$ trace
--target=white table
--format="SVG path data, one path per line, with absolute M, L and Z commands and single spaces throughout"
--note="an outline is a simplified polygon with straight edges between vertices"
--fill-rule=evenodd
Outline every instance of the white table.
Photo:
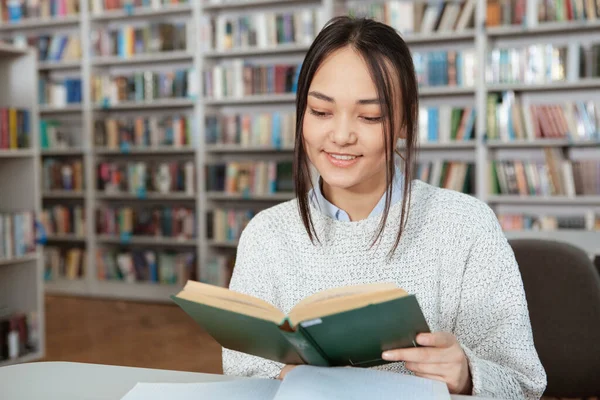
M 39 399 L 50 400 L 118 400 L 122 397 L 139 382 L 159 382 L 182 383 L 207 382 L 240 379 L 221 375 L 139 368 L 64 362 L 42 362 L 22 364 L 0 368 L 0 400 L 35 400 Z M 467 400 L 469 396 L 452 396 L 453 400 Z

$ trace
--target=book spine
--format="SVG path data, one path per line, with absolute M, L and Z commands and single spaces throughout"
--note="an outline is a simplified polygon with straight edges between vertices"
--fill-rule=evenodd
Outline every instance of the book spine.
M 296 331 L 289 331 L 281 330 L 282 334 L 285 338 L 294 348 L 298 354 L 306 364 L 316 366 L 328 367 L 330 364 L 325 356 L 310 336 L 302 327 L 298 327 Z

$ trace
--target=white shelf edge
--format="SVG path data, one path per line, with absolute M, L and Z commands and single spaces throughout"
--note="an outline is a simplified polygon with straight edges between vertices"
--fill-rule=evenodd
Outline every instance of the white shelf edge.
M 292 192 L 288 193 L 280 193 L 260 195 L 256 195 L 244 196 L 241 194 L 233 194 L 215 191 L 208 191 L 206 195 L 207 199 L 212 200 L 220 200 L 253 201 L 286 201 L 295 198 L 295 193 Z
M 283 6 L 295 4 L 302 3 L 306 4 L 307 0 L 253 0 L 251 1 L 239 1 L 224 3 L 217 3 L 213 4 L 209 3 L 204 3 L 202 6 L 203 11 L 217 11 L 233 9 L 244 8 L 249 8 L 269 6 Z M 318 4 L 319 1 L 313 0 L 312 3 Z
M 42 358 L 41 350 L 37 350 L 37 351 L 30 353 L 28 353 L 23 356 L 19 357 L 15 359 L 4 360 L 0 360 L 0 368 L 9 366 L 21 363 L 25 363 L 34 361 L 38 360 Z
M 475 33 L 474 29 L 468 29 L 464 31 L 453 31 L 441 32 L 435 31 L 431 33 L 419 33 L 403 35 L 402 36 L 405 42 L 409 45 L 413 45 L 433 43 L 437 44 L 440 43 L 475 40 Z
M 49 105 L 39 105 L 39 111 L 41 114 L 60 113 L 73 113 L 82 112 L 83 108 L 82 104 L 73 104 L 67 105 L 61 107 L 57 107 Z
M 234 144 L 207 144 L 203 146 L 207 152 L 212 153 L 273 153 L 294 152 L 294 146 L 285 146 L 278 148 L 267 146 L 245 146 Z
M 42 198 L 49 198 L 47 199 L 53 198 L 60 199 L 64 198 L 65 199 L 69 198 L 78 199 L 83 199 L 85 196 L 85 192 L 81 191 L 66 191 L 54 190 L 52 191 L 46 191 L 42 192 Z
M 486 32 L 489 37 L 494 38 L 517 36 L 520 38 L 534 36 L 538 36 L 544 34 L 560 33 L 560 34 L 580 32 L 591 31 L 600 29 L 600 21 L 562 21 L 560 22 L 544 22 L 540 23 L 536 26 L 530 27 L 525 27 L 516 25 L 495 27 L 487 28 Z
M 80 236 L 73 234 L 51 234 L 46 237 L 47 242 L 65 242 L 82 243 L 86 242 L 87 238 L 84 236 Z
M 98 192 L 98 190 L 95 194 L 96 199 L 103 200 L 121 200 L 144 201 L 158 200 L 163 201 L 195 201 L 197 196 L 196 194 L 191 195 L 187 194 L 177 194 L 173 193 L 169 194 L 148 193 L 143 197 L 138 196 L 134 194 L 124 193 L 117 193 L 113 194 Z
M 95 22 L 100 22 L 121 19 L 125 19 L 150 17 L 165 16 L 184 13 L 192 11 L 192 7 L 189 3 L 177 6 L 166 6 L 159 9 L 154 9 L 146 7 L 142 7 L 134 8 L 132 14 L 122 9 L 105 11 L 97 14 L 90 13 L 90 21 Z
M 32 157 L 36 154 L 34 150 L 32 149 L 10 149 L 12 150 L 4 149 L 0 149 L 0 159 L 9 158 L 21 158 Z
M 517 140 L 513 141 L 491 140 L 486 142 L 486 145 L 491 148 L 520 148 L 565 147 L 589 147 L 600 146 L 600 141 L 574 141 L 567 139 L 537 139 L 532 141 L 528 140 Z
M 74 60 L 72 61 L 42 61 L 38 63 L 38 70 L 55 70 L 70 69 L 74 69 L 81 68 L 82 60 Z
M 600 204 L 600 195 L 595 196 L 593 195 L 572 197 L 560 196 L 528 196 L 506 195 L 495 195 L 487 197 L 487 203 L 508 204 L 553 204 L 576 205 L 595 205 Z
M 121 299 L 150 301 L 171 302 L 170 296 L 178 293 L 183 288 L 177 284 L 166 284 L 146 282 L 133 282 L 129 283 L 124 281 L 110 280 L 96 280 L 96 288 L 92 294 L 93 296 L 98 297 L 114 298 Z
M 161 63 L 181 61 L 193 61 L 194 55 L 185 51 L 164 51 L 164 52 L 144 54 L 133 55 L 127 58 L 118 56 L 105 56 L 94 58 L 92 58 L 91 63 L 94 66 L 107 66 L 132 65 L 148 63 Z
M 61 27 L 78 24 L 80 20 L 80 15 L 71 15 L 69 16 L 45 18 L 27 18 L 17 22 L 7 22 L 0 24 L 0 32 L 7 31 L 11 31 L 23 29 L 44 29 L 56 27 Z
M 238 244 L 238 241 L 223 241 L 217 240 L 207 239 L 207 244 L 212 247 L 231 248 L 237 248 Z
M 107 107 L 96 105 L 94 106 L 94 110 L 99 111 L 141 110 L 147 109 L 168 108 L 191 107 L 195 106 L 195 101 L 193 99 L 183 98 L 178 99 L 160 99 L 144 102 L 140 102 L 130 101 L 113 104 Z
M 202 55 L 206 58 L 215 58 L 238 57 L 248 56 L 271 55 L 299 52 L 307 52 L 310 46 L 311 45 L 297 44 L 280 44 L 280 45 L 264 48 L 257 47 L 241 48 L 226 50 L 215 50 L 204 52 Z
M 151 246 L 155 245 L 167 247 L 173 246 L 176 247 L 193 247 L 197 246 L 197 239 L 187 239 L 183 240 L 166 237 L 146 237 L 140 236 L 136 237 L 134 236 L 126 240 L 121 240 L 121 238 L 117 236 L 98 234 L 97 237 L 97 242 L 107 244 L 132 245 L 136 245 Z
M 45 281 L 44 284 L 45 293 L 52 295 L 72 295 L 87 296 L 90 294 L 88 285 L 84 277 L 79 277 L 81 278 L 71 280 L 63 277 L 47 281 Z
M 96 148 L 94 151 L 95 154 L 100 155 L 121 155 L 125 156 L 130 155 L 142 155 L 149 154 L 147 155 L 164 154 L 177 154 L 194 153 L 196 148 L 190 147 L 175 147 L 163 146 L 161 147 L 133 147 L 126 150 L 116 149 L 100 148 Z
M 0 58 L 3 57 L 13 57 L 20 56 L 26 54 L 27 50 L 25 49 L 19 48 L 9 44 L 0 41 Z
M 85 150 L 81 148 L 68 148 L 64 149 L 42 149 L 40 153 L 43 156 L 66 156 L 75 155 L 75 156 L 84 154 Z
M 31 253 L 33 254 L 28 254 L 24 256 L 11 258 L 10 259 L 0 258 L 0 267 L 2 266 L 18 264 L 25 263 L 32 261 L 36 261 L 40 258 L 39 257 L 37 253 Z
M 220 99 L 216 99 L 208 98 L 204 99 L 204 105 L 232 105 L 255 104 L 281 103 L 290 102 L 295 102 L 296 98 L 296 93 L 286 93 L 284 94 L 276 94 L 258 95 L 254 95 L 238 98 L 229 97 Z
M 559 81 L 540 84 L 525 84 L 521 83 L 507 84 L 487 84 L 486 86 L 488 91 L 491 92 L 516 91 L 521 92 L 546 91 L 574 90 L 581 89 L 596 89 L 600 88 L 600 78 L 583 78 L 575 82 L 563 81 Z
M 420 98 L 422 96 L 438 96 L 461 95 L 475 95 L 475 87 L 450 86 L 427 86 L 425 87 L 421 87 L 418 89 Z

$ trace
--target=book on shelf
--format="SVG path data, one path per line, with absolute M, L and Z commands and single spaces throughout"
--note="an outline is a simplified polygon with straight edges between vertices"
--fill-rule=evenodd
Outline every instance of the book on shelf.
M 204 97 L 218 99 L 230 97 L 237 98 L 254 95 L 295 93 L 300 66 L 296 64 L 265 64 L 257 65 L 247 62 L 242 59 L 233 59 L 213 66 L 203 72 L 204 88 Z
M 497 216 L 504 231 L 547 231 L 568 230 L 591 231 L 600 231 L 600 215 L 595 215 L 592 210 L 582 215 L 581 213 L 577 214 L 571 213 L 567 215 L 529 214 L 521 213 L 499 213 Z
M 38 92 L 39 100 L 41 105 L 47 105 L 57 107 L 64 107 L 70 104 L 82 104 L 82 82 L 81 78 L 66 78 L 61 80 L 57 80 L 41 77 L 38 81 Z
M 373 19 L 391 26 L 406 38 L 414 34 L 422 34 L 458 32 L 473 28 L 476 0 L 457 1 L 423 2 L 413 2 L 401 0 L 389 0 L 375 3 L 358 0 L 348 0 L 346 4 L 347 14 L 359 18 L 364 17 Z
M 100 14 L 105 11 L 118 10 L 126 10 L 126 12 L 133 12 L 133 10 L 142 9 L 159 9 L 165 6 L 187 4 L 189 4 L 189 0 L 90 0 L 90 11 L 95 14 Z
M 310 45 L 324 24 L 323 10 L 319 8 L 304 8 L 299 10 L 289 11 L 244 13 L 240 15 L 233 15 L 221 14 L 214 16 L 206 15 L 202 17 L 200 26 L 203 50 L 208 51 L 212 50 L 221 51 L 250 48 L 273 48 L 279 45 L 293 44 L 302 45 Z
M 578 21 L 595 21 L 600 19 L 600 3 L 594 0 L 546 0 L 542 1 L 538 1 L 537 16 L 538 23 L 551 22 Z
M 487 105 L 487 139 L 509 142 L 517 140 L 560 139 L 568 139 L 575 142 L 600 140 L 600 103 L 592 101 L 569 101 L 562 103 L 523 104 L 520 98 L 510 90 L 501 94 L 495 93 L 488 94 Z
M 39 220 L 46 236 L 61 235 L 74 235 L 77 237 L 85 237 L 86 233 L 86 228 L 85 207 L 78 205 L 62 205 L 58 204 L 50 207 L 45 207 L 42 211 Z
M 124 245 L 137 236 L 159 238 L 172 238 L 188 240 L 197 237 L 196 215 L 194 209 L 185 207 L 170 207 L 166 206 L 144 207 L 114 207 L 102 206 L 96 210 L 96 233 L 117 237 Z
M 298 303 L 286 314 L 268 303 L 257 298 L 230 290 L 193 281 L 191 281 L 172 299 L 223 347 L 287 364 L 307 364 L 319 366 L 344 366 L 367 367 L 385 364 L 380 355 L 384 350 L 416 346 L 415 342 L 416 334 L 430 331 L 415 296 L 399 288 L 393 283 L 385 283 L 350 286 L 325 290 L 304 299 Z M 359 332 L 360 340 L 356 340 L 349 332 Z
M 473 49 L 467 50 L 447 51 L 413 52 L 413 59 L 419 87 L 433 87 L 446 86 L 473 87 L 475 83 L 476 72 L 478 67 L 477 62 L 477 58 Z
M 527 0 L 487 0 L 486 9 L 486 27 L 509 26 L 514 26 L 525 25 L 527 22 Z M 544 3 L 545 0 L 539 0 L 538 4 Z
M 227 209 L 217 208 L 208 212 L 207 225 L 207 235 L 209 239 L 220 242 L 232 242 L 234 243 L 238 241 L 242 232 L 251 219 L 255 216 L 256 212 L 252 210 L 247 210 Z
M 0 306 L 0 362 L 7 360 L 15 360 L 30 353 L 37 351 L 39 344 L 39 314 L 36 312 L 27 312 L 5 308 Z
M 103 107 L 108 107 L 124 102 L 146 102 L 163 99 L 189 98 L 197 94 L 193 69 L 178 69 L 170 72 L 142 71 L 120 76 L 100 75 L 91 76 L 92 92 L 92 102 Z
M 15 149 L 30 148 L 31 144 L 31 113 L 28 109 L 6 108 L 0 107 L 0 150 L 10 150 Z
M 76 33 L 68 33 L 48 35 L 42 35 L 32 36 L 27 38 L 28 45 L 37 49 L 38 59 L 39 62 L 56 62 L 81 60 L 82 56 L 82 52 L 81 39 L 78 32 Z
M 428 107 L 420 106 L 419 115 L 419 143 L 443 143 L 459 141 L 468 141 L 473 140 L 475 128 L 475 116 L 476 112 L 474 107 L 453 107 L 450 105 L 442 105 L 438 107 Z
M 294 191 L 294 184 L 292 174 L 292 162 L 260 161 L 251 161 L 249 162 L 231 162 L 224 164 L 212 164 L 206 166 L 206 179 L 207 190 L 212 191 L 219 191 L 230 194 L 241 194 L 242 196 L 263 195 L 279 193 L 290 193 Z
M 122 281 L 130 283 L 139 282 L 183 286 L 187 280 L 195 279 L 196 273 L 196 257 L 194 252 L 155 251 L 143 249 L 128 250 L 99 248 L 96 252 L 96 260 L 97 278 L 102 281 Z
M 216 255 L 209 258 L 201 268 L 200 282 L 225 288 L 229 287 L 230 282 L 235 262 L 235 258 L 230 256 L 222 255 Z
M 195 170 L 194 161 L 184 161 L 158 162 L 152 161 L 102 162 L 97 165 L 97 191 L 109 194 L 128 193 L 144 199 L 148 194 L 165 194 L 184 193 L 190 195 L 195 194 Z
M 540 84 L 565 81 L 574 81 L 584 78 L 600 77 L 600 43 L 596 43 L 586 47 L 578 45 L 560 46 L 549 44 L 535 44 L 514 48 L 494 48 L 488 52 L 487 59 L 486 80 L 488 84 L 510 84 L 514 83 L 533 84 Z M 570 56 L 569 52 L 576 52 Z M 575 60 L 571 63 L 568 59 Z M 578 69 L 573 68 L 574 64 Z
M 209 115 L 205 117 L 206 144 L 235 144 L 241 147 L 262 146 L 276 149 L 293 147 L 295 140 L 296 118 L 295 112 L 280 112 L 275 111 L 270 112 L 217 115 Z
M 79 0 L 0 0 L 0 26 L 4 23 L 14 23 L 29 19 L 42 19 L 57 18 L 79 14 Z
M 67 149 L 75 147 L 74 138 L 68 131 L 67 124 L 63 124 L 62 121 L 50 119 L 40 119 L 40 147 L 42 150 L 59 149 Z
M 414 178 L 430 184 L 431 185 L 468 194 L 473 194 L 475 181 L 474 174 L 474 164 L 465 162 L 453 161 L 433 161 L 431 162 L 419 162 L 416 166 Z
M 35 252 L 36 247 L 35 226 L 35 219 L 34 212 L 30 211 L 24 211 L 13 213 L 0 213 L 0 260 L 22 257 L 28 254 Z
M 59 190 L 81 192 L 84 188 L 84 175 L 83 160 L 79 159 L 58 159 L 48 157 L 43 160 L 42 165 L 42 183 L 44 191 Z
M 122 58 L 128 58 L 139 54 L 162 53 L 173 51 L 183 51 L 192 50 L 193 40 L 192 24 L 184 22 L 153 22 L 147 21 L 140 24 L 103 28 L 92 31 L 91 38 L 92 53 L 94 57 L 115 56 Z
M 190 115 L 180 115 L 172 114 L 167 115 L 109 118 L 95 121 L 94 126 L 96 148 L 116 150 L 126 153 L 133 148 L 166 147 L 180 148 L 185 147 L 193 147 L 196 142 L 195 118 Z
M 517 160 L 498 160 L 490 162 L 490 194 L 530 196 L 566 196 L 570 197 L 591 195 L 595 196 L 600 195 L 600 160 L 580 160 L 576 161 L 566 160 L 558 149 L 544 148 L 546 162 Z
M 70 248 L 64 248 L 53 246 L 44 246 L 44 278 L 47 282 L 59 279 L 75 280 L 84 278 L 86 269 L 86 250 L 81 248 L 74 247 Z

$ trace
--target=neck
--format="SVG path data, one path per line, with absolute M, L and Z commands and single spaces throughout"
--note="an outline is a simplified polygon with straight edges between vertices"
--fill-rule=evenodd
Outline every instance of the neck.
M 323 180 L 321 180 L 321 190 L 325 198 L 337 207 L 345 211 L 349 216 L 351 221 L 357 221 L 366 219 L 382 197 L 386 190 L 385 169 L 382 173 L 372 177 L 365 182 L 349 188 L 342 188 L 332 187 Z

